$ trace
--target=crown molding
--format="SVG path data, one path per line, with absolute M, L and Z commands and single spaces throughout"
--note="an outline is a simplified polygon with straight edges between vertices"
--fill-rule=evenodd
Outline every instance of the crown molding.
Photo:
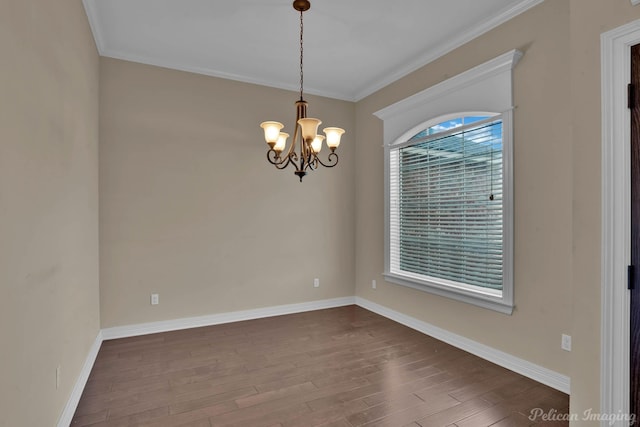
M 97 12 L 90 0 L 82 0 L 82 1 L 93 36 L 96 47 L 99 55 L 104 56 L 105 49 L 105 45 L 104 38 L 99 21 Z
M 470 41 L 531 8 L 543 2 L 545 0 L 521 0 L 500 13 L 478 23 L 474 27 L 454 38 L 450 39 L 436 48 L 428 50 L 394 72 L 383 77 L 372 81 L 360 88 L 354 88 L 352 92 L 347 93 L 310 87 L 305 88 L 305 92 L 309 94 L 347 101 L 356 102 L 368 96 Z M 94 0 L 82 0 L 98 52 L 101 56 L 204 75 L 293 91 L 299 90 L 295 85 L 285 84 L 264 79 L 226 72 L 207 67 L 192 66 L 172 61 L 165 61 L 133 53 L 120 51 L 110 48 L 107 44 L 103 33 Z M 637 4 L 640 0 L 631 0 Z
M 437 49 L 429 50 L 415 60 L 409 63 L 395 72 L 359 90 L 354 96 L 356 102 L 366 97 L 441 57 L 511 19 L 537 5 L 545 0 L 522 0 L 501 13 L 479 23 L 468 31 L 440 45 Z M 640 0 L 631 0 L 633 1 L 640 2 Z

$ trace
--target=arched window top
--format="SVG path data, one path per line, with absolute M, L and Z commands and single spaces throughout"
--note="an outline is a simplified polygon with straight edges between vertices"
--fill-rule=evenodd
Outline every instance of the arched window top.
M 450 114 L 431 119 L 408 132 L 409 135 L 414 134 L 407 141 L 413 141 L 441 133 L 450 131 L 454 129 L 460 128 L 489 119 L 498 115 L 498 113 L 480 112 L 474 112 L 470 113 L 458 113 Z
M 504 113 L 514 108 L 512 88 L 512 69 L 523 54 L 519 51 L 513 50 L 464 72 L 439 83 L 420 92 L 373 113 L 385 122 L 383 128 L 385 146 L 390 146 L 401 141 L 406 141 L 420 131 L 428 127 L 416 127 L 426 119 L 440 117 L 455 112 L 480 112 L 484 111 Z M 407 130 L 416 129 L 413 133 L 407 135 Z

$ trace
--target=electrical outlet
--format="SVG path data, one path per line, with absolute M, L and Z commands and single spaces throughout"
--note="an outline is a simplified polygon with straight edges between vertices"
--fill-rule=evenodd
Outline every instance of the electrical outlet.
M 315 278 L 313 282 L 314 287 L 316 288 L 320 286 L 320 282 L 319 278 Z
M 61 377 L 61 367 L 59 364 L 56 369 L 56 376 L 55 380 L 56 390 L 59 389 Z
M 159 303 L 159 294 L 151 294 L 151 305 L 158 305 Z
M 571 351 L 571 337 L 570 335 L 562 334 L 561 348 L 566 351 Z
M 375 279 L 373 279 L 371 283 L 372 287 L 372 289 L 377 289 L 377 283 Z

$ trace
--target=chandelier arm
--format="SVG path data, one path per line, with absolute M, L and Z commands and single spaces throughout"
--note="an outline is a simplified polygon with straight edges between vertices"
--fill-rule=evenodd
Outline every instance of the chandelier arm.
M 302 139 L 301 142 L 301 149 L 303 154 L 302 155 L 304 159 L 304 163 L 301 163 L 301 169 L 303 166 L 306 170 L 310 162 L 312 154 L 308 143 Z
M 303 171 L 307 169 L 308 161 L 306 154 L 304 152 L 304 141 L 302 141 L 301 144 L 301 152 L 300 161 L 297 169 Z
M 307 164 L 308 162 L 308 168 L 312 170 L 316 170 L 318 167 L 318 158 L 316 153 L 315 153 L 309 147 L 309 154 Z
M 277 169 L 281 170 L 285 169 L 288 165 L 292 163 L 292 161 L 290 157 L 286 157 L 286 162 L 282 162 L 278 164 L 274 164 Z
M 267 152 L 267 157 L 268 161 L 279 169 L 284 169 L 290 162 L 291 164 L 291 159 L 288 155 L 284 157 L 279 157 L 276 151 L 270 148 Z M 282 160 L 278 161 L 279 158 Z
M 288 157 L 292 157 L 294 160 L 298 160 L 298 156 L 295 150 L 299 134 L 300 125 L 297 122 L 298 118 L 297 117 L 295 124 L 295 126 L 293 138 L 287 154 Z
M 305 157 L 305 161 L 300 165 L 303 170 L 307 170 L 309 169 L 314 170 L 312 165 L 310 157 L 306 156 L 308 157 Z
M 333 167 L 337 165 L 338 163 L 339 158 L 337 154 L 335 152 L 331 152 L 328 156 L 327 161 L 327 163 L 325 163 L 316 155 L 314 160 L 316 161 L 321 165 L 325 167 Z
M 318 166 L 318 164 L 314 154 L 312 154 L 308 157 L 307 161 L 306 168 L 312 170 L 316 170 Z

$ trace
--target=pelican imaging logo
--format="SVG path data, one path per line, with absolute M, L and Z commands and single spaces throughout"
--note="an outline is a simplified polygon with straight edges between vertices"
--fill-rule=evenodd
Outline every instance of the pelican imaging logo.
M 530 421 L 539 422 L 572 421 L 593 421 L 606 422 L 611 426 L 620 421 L 628 422 L 629 427 L 635 425 L 637 415 L 619 412 L 617 413 L 600 413 L 596 412 L 591 408 L 585 410 L 582 414 L 566 412 L 562 412 L 554 409 L 533 408 L 528 417 Z

